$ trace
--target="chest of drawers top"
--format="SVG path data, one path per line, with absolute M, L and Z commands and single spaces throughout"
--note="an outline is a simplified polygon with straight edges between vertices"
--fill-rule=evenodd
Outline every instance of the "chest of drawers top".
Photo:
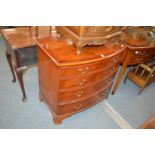
M 113 43 L 105 45 L 95 46 L 87 46 L 84 48 L 83 49 L 81 55 L 77 55 L 76 51 L 76 47 L 72 44 L 69 44 L 66 39 L 51 38 L 47 37 L 49 38 L 45 38 L 38 40 L 37 39 L 37 44 L 44 52 L 57 66 L 70 66 L 74 65 L 85 64 L 95 62 L 106 59 L 109 57 L 111 57 L 116 54 L 119 53 L 125 49 L 125 44 L 115 43 L 115 44 Z

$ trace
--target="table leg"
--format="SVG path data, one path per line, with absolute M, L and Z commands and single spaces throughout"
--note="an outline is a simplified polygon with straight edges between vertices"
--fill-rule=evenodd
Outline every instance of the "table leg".
M 13 66 L 12 61 L 11 55 L 6 52 L 6 56 L 7 60 L 8 63 L 13 76 L 13 78 L 12 82 L 16 82 L 16 76 L 15 75 Z
M 118 87 L 120 83 L 122 78 L 127 66 L 129 61 L 130 61 L 131 55 L 128 51 L 128 54 L 127 54 L 125 59 L 123 63 L 120 71 L 117 78 L 114 86 L 112 91 L 112 95 L 114 95 L 117 90 Z
M 23 77 L 24 72 L 27 70 L 27 67 L 24 67 L 18 68 L 15 66 L 14 66 L 16 74 L 17 74 L 17 77 L 22 91 L 23 97 L 22 101 L 23 100 L 24 103 L 25 101 L 26 103 L 27 99 L 24 86 Z

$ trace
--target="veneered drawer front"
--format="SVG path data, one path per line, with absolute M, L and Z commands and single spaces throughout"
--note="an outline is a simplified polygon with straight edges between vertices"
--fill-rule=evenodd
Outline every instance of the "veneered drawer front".
M 130 60 L 130 64 L 139 64 L 144 63 L 148 61 L 152 58 L 152 55 L 148 55 L 144 56 L 136 56 L 131 58 Z
M 133 50 L 132 53 L 133 55 L 138 56 L 142 56 L 151 55 L 154 51 L 152 49 L 148 49 L 144 50 L 145 49 L 141 50 Z
M 70 100 L 78 100 L 87 96 L 94 94 L 99 91 L 104 89 L 105 88 L 111 83 L 112 83 L 115 75 L 115 71 L 112 75 L 108 76 L 107 76 L 100 81 L 94 84 L 83 88 L 77 89 L 75 89 L 71 91 L 60 92 L 59 95 L 59 102 L 66 102 L 66 101 L 68 102 Z
M 147 50 L 142 49 L 144 50 L 134 50 L 130 53 L 132 53 L 132 56 L 129 63 L 130 65 L 135 64 L 136 64 L 144 63 L 148 61 L 153 57 L 151 56 L 155 56 L 155 52 L 151 49 L 145 49 Z
M 79 87 L 90 83 L 93 82 L 103 79 L 104 77 L 111 74 L 117 70 L 119 64 L 120 63 L 116 64 L 106 69 L 99 72 L 98 72 L 91 74 L 86 74 L 82 76 L 78 77 L 80 76 L 71 77 L 73 78 L 68 78 L 64 80 L 60 80 L 60 89 L 70 88 L 75 87 Z
M 80 75 L 78 74 L 82 75 L 95 71 L 105 68 L 107 68 L 113 64 L 120 62 L 120 59 L 121 55 L 119 54 L 117 55 L 112 57 L 108 59 L 103 60 L 99 62 L 89 64 L 85 65 L 81 65 L 74 67 L 75 66 L 71 67 L 67 67 L 61 68 L 60 73 L 62 77 L 65 76 L 69 76 Z
M 74 112 L 86 109 L 86 108 L 90 107 L 90 106 L 95 104 L 103 99 L 108 97 L 111 87 L 111 84 L 110 87 L 109 87 L 106 89 L 98 93 L 97 94 L 86 99 L 81 101 L 70 103 L 62 105 L 60 105 L 60 109 L 61 113 L 65 113 Z

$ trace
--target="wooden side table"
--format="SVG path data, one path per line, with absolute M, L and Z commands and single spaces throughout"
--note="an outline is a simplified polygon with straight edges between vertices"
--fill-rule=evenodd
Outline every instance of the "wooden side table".
M 23 75 L 24 73 L 30 66 L 38 64 L 37 63 L 37 52 L 35 40 L 38 38 L 46 37 L 50 35 L 49 30 L 50 32 L 50 27 L 46 26 L 41 26 L 43 27 L 37 27 L 37 36 L 35 27 L 24 27 L 8 29 L 1 30 L 2 35 L 5 41 L 6 47 L 6 57 L 13 76 L 13 78 L 12 82 L 16 82 L 16 78 L 15 73 L 16 73 L 22 92 L 23 96 L 23 101 L 26 101 L 26 96 L 23 79 Z
M 126 44 L 127 47 L 124 52 L 122 58 L 121 62 L 122 66 L 120 71 L 118 75 L 115 83 L 113 89 L 112 94 L 115 94 L 124 74 L 124 73 L 126 70 L 127 66 L 140 64 L 145 63 L 150 60 L 154 55 L 155 57 L 155 40 L 153 40 L 150 42 L 149 42 L 146 40 L 133 40 L 133 38 L 132 38 L 125 33 L 124 33 L 121 39 L 122 39 L 122 42 Z

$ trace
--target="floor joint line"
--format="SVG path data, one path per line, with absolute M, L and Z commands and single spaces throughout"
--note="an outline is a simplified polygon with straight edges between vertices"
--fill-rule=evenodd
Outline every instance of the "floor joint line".
M 106 99 L 105 100 L 104 99 L 102 103 L 101 101 L 101 104 L 103 108 L 109 115 L 118 126 L 123 129 L 133 129 L 133 128 L 120 114 L 110 105 Z

